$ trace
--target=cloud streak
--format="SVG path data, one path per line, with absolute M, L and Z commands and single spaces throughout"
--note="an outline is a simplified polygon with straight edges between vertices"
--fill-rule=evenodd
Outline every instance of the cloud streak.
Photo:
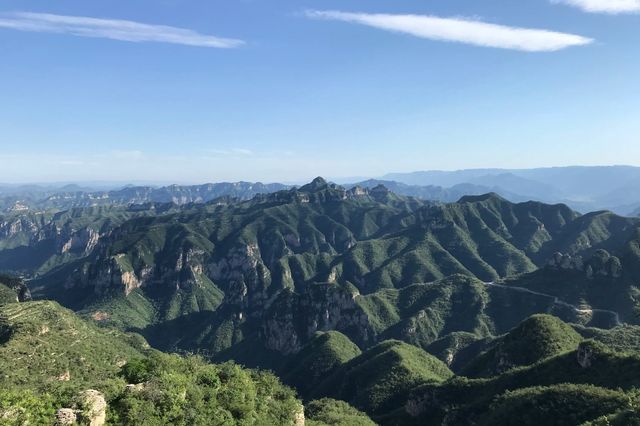
M 192 30 L 162 25 L 154 25 L 124 20 L 102 19 L 97 18 L 25 12 L 15 12 L 11 13 L 0 14 L 0 28 L 5 28 L 23 31 L 33 32 L 67 34 L 83 37 L 103 38 L 122 41 L 135 42 L 152 42 L 167 43 L 210 48 L 237 48 L 245 43 L 241 40 L 222 38 L 201 34 Z
M 426 15 L 410 15 L 353 13 L 337 11 L 324 11 L 310 10 L 305 13 L 308 18 L 318 19 L 333 20 L 359 24 L 389 31 L 409 34 L 418 37 L 432 40 L 463 43 L 479 46 L 533 52 L 543 52 L 558 51 L 569 47 L 587 45 L 592 43 L 593 39 L 577 35 L 538 29 L 531 29 L 491 24 L 476 20 L 461 18 L 443 18 Z
M 216 157 L 249 157 L 254 155 L 254 152 L 252 150 L 243 148 L 233 148 L 229 149 L 207 149 L 206 151 L 210 154 Z
M 586 12 L 593 13 L 624 14 L 623 13 L 640 13 L 640 0 L 551 0 L 552 3 L 569 5 L 570 6 L 576 7 Z

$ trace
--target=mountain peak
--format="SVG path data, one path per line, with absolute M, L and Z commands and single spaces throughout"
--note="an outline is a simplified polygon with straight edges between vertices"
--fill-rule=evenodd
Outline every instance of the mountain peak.
M 371 188 L 371 192 L 380 193 L 387 193 L 391 192 L 385 185 L 380 183 L 381 184 L 376 185 L 375 187 Z
M 308 184 L 305 185 L 300 188 L 300 191 L 307 192 L 313 192 L 324 189 L 328 187 L 328 183 L 324 178 L 320 177 L 316 177 L 313 181 Z
M 508 201 L 502 197 L 498 194 L 494 192 L 488 192 L 490 193 L 479 195 L 472 195 L 464 196 L 457 202 L 461 203 L 482 202 L 490 200 Z

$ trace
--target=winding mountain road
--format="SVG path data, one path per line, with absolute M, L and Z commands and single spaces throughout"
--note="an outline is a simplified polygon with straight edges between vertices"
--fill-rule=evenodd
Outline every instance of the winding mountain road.
M 584 309 L 561 300 L 557 297 L 552 295 L 534 291 L 523 287 L 509 286 L 501 285 L 494 282 L 485 282 L 485 285 L 492 287 L 506 289 L 549 298 L 553 300 L 553 304 L 569 308 L 579 314 L 593 315 L 595 313 L 599 313 L 611 315 L 616 326 L 624 325 L 620 319 L 620 314 L 615 311 L 600 309 Z

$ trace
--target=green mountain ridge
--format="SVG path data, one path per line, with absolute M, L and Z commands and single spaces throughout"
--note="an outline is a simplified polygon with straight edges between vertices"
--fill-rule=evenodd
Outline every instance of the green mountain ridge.
M 184 210 L 180 213 L 130 221 L 115 230 L 91 261 L 113 263 L 113 256 L 123 256 L 118 265 L 124 272 L 133 272 L 140 286 L 147 286 L 149 281 L 169 281 L 157 270 L 160 263 L 167 269 L 176 269 L 187 255 L 191 263 L 227 293 L 230 279 L 241 273 L 244 281 L 258 280 L 262 277 L 245 277 L 242 264 L 230 266 L 229 261 L 257 263 L 250 269 L 264 269 L 264 280 L 271 281 L 279 287 L 296 287 L 309 282 L 341 282 L 355 284 L 360 292 L 367 293 L 386 287 L 397 287 L 419 282 L 428 282 L 456 273 L 472 275 L 487 281 L 537 269 L 557 251 L 555 239 L 571 254 L 581 254 L 602 247 L 614 252 L 623 250 L 623 245 L 633 238 L 632 232 L 639 224 L 631 219 L 621 218 L 604 223 L 573 224 L 586 221 L 565 207 L 527 203 L 515 205 L 497 197 L 490 196 L 443 206 L 427 206 L 417 201 L 395 196 L 380 202 L 369 194 L 358 195 L 327 184 L 318 188 L 312 186 L 257 197 L 249 202 Z M 82 263 L 69 265 L 79 271 L 70 280 L 95 281 L 100 271 L 82 271 Z M 194 279 L 187 270 L 177 284 Z M 621 225 L 617 222 L 624 222 L 624 234 L 611 236 Z M 35 284 L 55 282 L 55 273 Z M 577 233 L 578 242 L 569 244 L 570 234 Z M 616 230 L 607 230 L 606 226 L 615 226 Z M 376 282 L 372 288 L 367 282 Z
M 551 312 L 565 320 L 587 326 L 614 327 L 620 319 L 636 323 L 634 297 L 638 291 L 632 280 L 640 258 L 637 246 L 640 221 L 604 213 L 581 216 L 565 206 L 531 202 L 514 204 L 494 194 L 464 197 L 458 203 L 437 205 L 395 195 L 384 188 L 346 190 L 319 178 L 301 188 L 260 195 L 249 201 L 191 206 L 160 214 L 131 218 L 112 230 L 87 257 L 76 259 L 34 279 L 30 285 L 37 297 L 53 298 L 101 322 L 135 329 L 163 350 L 197 351 L 217 359 L 240 359 L 249 365 L 272 367 L 270 359 L 297 353 L 319 331 L 339 330 L 364 350 L 386 339 L 398 339 L 425 348 L 452 333 L 471 333 L 477 340 L 502 335 L 530 315 Z M 264 359 L 246 359 L 242 346 L 259 347 Z M 561 281 L 553 290 L 526 282 L 547 283 Z
M 542 360 L 568 351 L 575 350 L 582 339 L 580 335 L 571 327 L 555 317 L 544 315 L 534 315 L 523 322 L 503 337 L 491 343 L 491 349 L 478 356 L 474 361 L 463 370 L 462 374 L 468 377 L 484 377 L 493 376 L 518 366 L 530 365 Z
M 491 424 L 488 418 L 495 409 L 488 411 L 487 407 L 501 399 L 496 397 L 502 394 L 506 395 L 517 390 L 518 397 L 514 404 L 521 404 L 531 397 L 530 392 L 554 392 L 567 383 L 571 383 L 569 393 L 591 391 L 594 395 L 580 397 L 586 405 L 595 405 L 599 394 L 619 400 L 616 407 L 599 407 L 600 412 L 594 412 L 558 402 L 558 409 L 549 412 L 532 403 L 526 413 L 520 413 L 523 419 L 529 417 L 539 424 L 549 421 L 547 416 L 556 416 L 555 424 L 577 424 L 614 411 L 627 409 L 631 406 L 638 408 L 638 402 L 633 390 L 638 386 L 637 364 L 640 359 L 637 352 L 631 353 L 617 353 L 609 350 L 602 344 L 591 341 L 585 341 L 575 350 L 547 358 L 529 366 L 515 368 L 500 375 L 487 379 L 477 379 L 457 378 L 437 387 L 428 385 L 416 390 L 405 406 L 405 414 L 396 413 L 396 419 L 403 418 L 402 422 L 396 424 L 422 424 L 427 418 L 435 424 L 439 424 L 445 417 L 460 424 Z M 514 408 L 509 415 L 514 422 L 518 408 Z M 463 406 L 458 405 L 462 397 L 465 402 Z M 576 416 L 586 416 L 575 421 Z M 618 374 L 626 370 L 629 374 Z
M 530 407 L 526 416 L 535 424 L 554 424 L 553 415 L 562 424 L 577 424 L 620 410 L 640 407 L 636 388 L 640 379 L 636 369 L 640 354 L 637 338 L 634 347 L 628 346 L 630 333 L 638 333 L 639 326 L 627 326 L 607 331 L 577 327 L 585 336 L 598 339 L 585 339 L 569 325 L 550 315 L 533 315 L 504 335 L 489 342 L 486 350 L 474 353 L 468 367 L 455 376 L 444 363 L 415 346 L 391 339 L 355 355 L 354 351 L 343 357 L 331 356 L 332 362 L 319 364 L 308 363 L 309 355 L 319 345 L 331 348 L 329 354 L 346 353 L 341 348 L 348 347 L 348 339 L 333 332 L 319 335 L 300 352 L 303 356 L 290 358 L 285 371 L 296 371 L 295 376 L 308 378 L 301 395 L 307 398 L 327 396 L 342 399 L 371 414 L 373 419 L 383 425 L 426 424 L 502 424 L 486 409 L 491 406 L 508 418 L 517 418 L 515 406 L 534 398 L 543 398 Z M 566 410 L 560 415 L 553 406 L 541 411 L 536 409 L 550 394 L 559 401 L 566 398 Z M 488 375 L 484 378 L 466 378 L 467 373 Z M 590 407 L 604 397 L 598 410 Z M 627 369 L 631 371 L 624 378 L 618 373 Z
M 65 416 L 71 416 L 83 424 L 105 424 L 144 425 L 170 424 L 187 425 L 227 424 L 232 425 L 265 424 L 304 425 L 304 409 L 292 390 L 285 387 L 271 374 L 243 369 L 233 364 L 208 365 L 201 358 L 166 355 L 149 348 L 143 338 L 111 329 L 100 328 L 79 318 L 75 314 L 53 302 L 10 303 L 0 306 L 0 387 L 0 418 L 3 424 L 51 424 Z M 314 402 L 311 418 L 317 417 L 316 425 L 323 425 L 337 410 L 367 425 L 372 424 L 366 415 L 344 404 L 327 400 Z
M 601 416 L 628 418 L 623 399 L 635 405 L 636 376 L 615 373 L 635 366 L 640 343 L 638 307 L 640 303 L 640 220 L 602 212 L 580 215 L 564 205 L 546 205 L 538 202 L 512 203 L 495 194 L 465 196 L 455 203 L 438 204 L 397 195 L 382 186 L 346 189 L 319 178 L 301 187 L 258 196 L 246 201 L 228 199 L 161 209 L 109 207 L 73 210 L 44 225 L 80 231 L 100 226 L 89 250 L 83 242 L 64 256 L 48 251 L 46 263 L 34 262 L 27 281 L 34 298 L 56 300 L 105 332 L 136 332 L 157 350 L 199 355 L 212 362 L 234 361 L 247 367 L 271 370 L 305 400 L 330 398 L 315 405 L 315 425 L 345 417 L 368 424 L 357 410 L 363 411 L 380 424 L 486 424 L 515 416 L 513 409 L 529 399 L 542 407 L 553 397 L 565 401 L 577 417 L 557 417 L 566 423 L 594 421 Z M 589 360 L 611 376 L 606 377 L 576 360 L 586 353 Z M 171 362 L 180 375 L 200 370 L 201 360 L 193 367 Z M 9 240 L 18 242 L 22 250 L 32 250 L 17 234 L 10 237 L 1 253 L 10 251 Z M 602 401 L 602 410 L 593 410 L 581 400 Z M 116 397 L 108 404 L 133 414 Z M 15 298 L 9 289 L 3 289 L 3 301 L 12 302 Z M 151 376 L 161 376 L 161 361 L 155 362 Z M 543 423 L 549 419 L 533 412 L 526 414 Z M 497 418 L 484 415 L 493 403 Z M 150 420 L 164 418 L 150 407 Z
M 386 411 L 400 403 L 407 393 L 413 388 L 426 383 L 440 383 L 454 375 L 444 363 L 416 347 L 399 341 L 389 340 L 379 344 L 342 365 L 331 375 L 319 383 L 312 395 L 326 395 L 345 400 L 362 409 L 373 414 L 378 414 Z

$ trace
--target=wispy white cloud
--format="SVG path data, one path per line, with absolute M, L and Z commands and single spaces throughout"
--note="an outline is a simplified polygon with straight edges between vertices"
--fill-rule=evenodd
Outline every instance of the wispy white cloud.
M 479 46 L 535 52 L 556 51 L 570 47 L 591 44 L 593 39 L 577 35 L 546 30 L 522 28 L 492 24 L 465 18 L 443 18 L 426 15 L 410 15 L 353 13 L 337 11 L 323 11 L 311 10 L 306 12 L 307 17 L 319 19 L 335 20 L 365 25 L 389 31 L 400 32 L 427 39 L 463 43 Z
M 85 161 L 74 159 L 63 159 L 58 162 L 60 165 L 67 166 L 80 166 L 85 164 Z
M 130 183 L 159 183 L 163 184 L 249 181 L 306 183 L 318 175 L 331 176 L 343 176 L 347 173 L 364 176 L 369 174 L 380 175 L 384 173 L 386 163 L 373 158 L 368 158 L 355 164 L 350 156 L 335 157 L 310 156 L 304 153 L 288 153 L 294 155 L 283 160 L 284 151 L 276 151 L 266 152 L 254 151 L 252 156 L 210 156 L 203 150 L 191 151 L 187 149 L 179 156 L 156 151 L 144 153 L 144 157 L 139 161 L 126 161 L 120 156 L 127 151 L 110 151 L 83 153 L 74 152 L 69 154 L 48 151 L 7 153 L 0 151 L 0 183 L 57 182 L 119 182 L 123 185 Z M 362 169 L 353 170 L 355 166 L 369 168 L 377 166 L 376 173 Z
M 563 4 L 576 7 L 586 12 L 595 13 L 622 14 L 625 13 L 640 13 L 640 0 L 551 0 L 552 3 Z
M 206 151 L 210 154 L 217 157 L 229 157 L 233 156 L 235 157 L 242 156 L 247 157 L 255 155 L 252 150 L 243 148 L 231 148 L 229 149 L 207 149 Z
M 104 38 L 132 42 L 156 42 L 215 48 L 233 48 L 241 46 L 244 42 L 240 40 L 224 38 L 201 34 L 192 30 L 162 25 L 152 25 L 131 21 L 60 15 L 42 13 L 20 12 L 0 14 L 0 28 L 6 28 L 23 31 L 67 34 L 84 37 Z
M 143 152 L 139 150 L 115 150 L 110 153 L 110 156 L 118 160 L 122 160 L 135 161 L 143 159 L 145 156 Z
M 235 153 L 248 156 L 253 155 L 253 151 L 252 151 L 248 149 L 241 148 L 238 148 L 231 150 Z

